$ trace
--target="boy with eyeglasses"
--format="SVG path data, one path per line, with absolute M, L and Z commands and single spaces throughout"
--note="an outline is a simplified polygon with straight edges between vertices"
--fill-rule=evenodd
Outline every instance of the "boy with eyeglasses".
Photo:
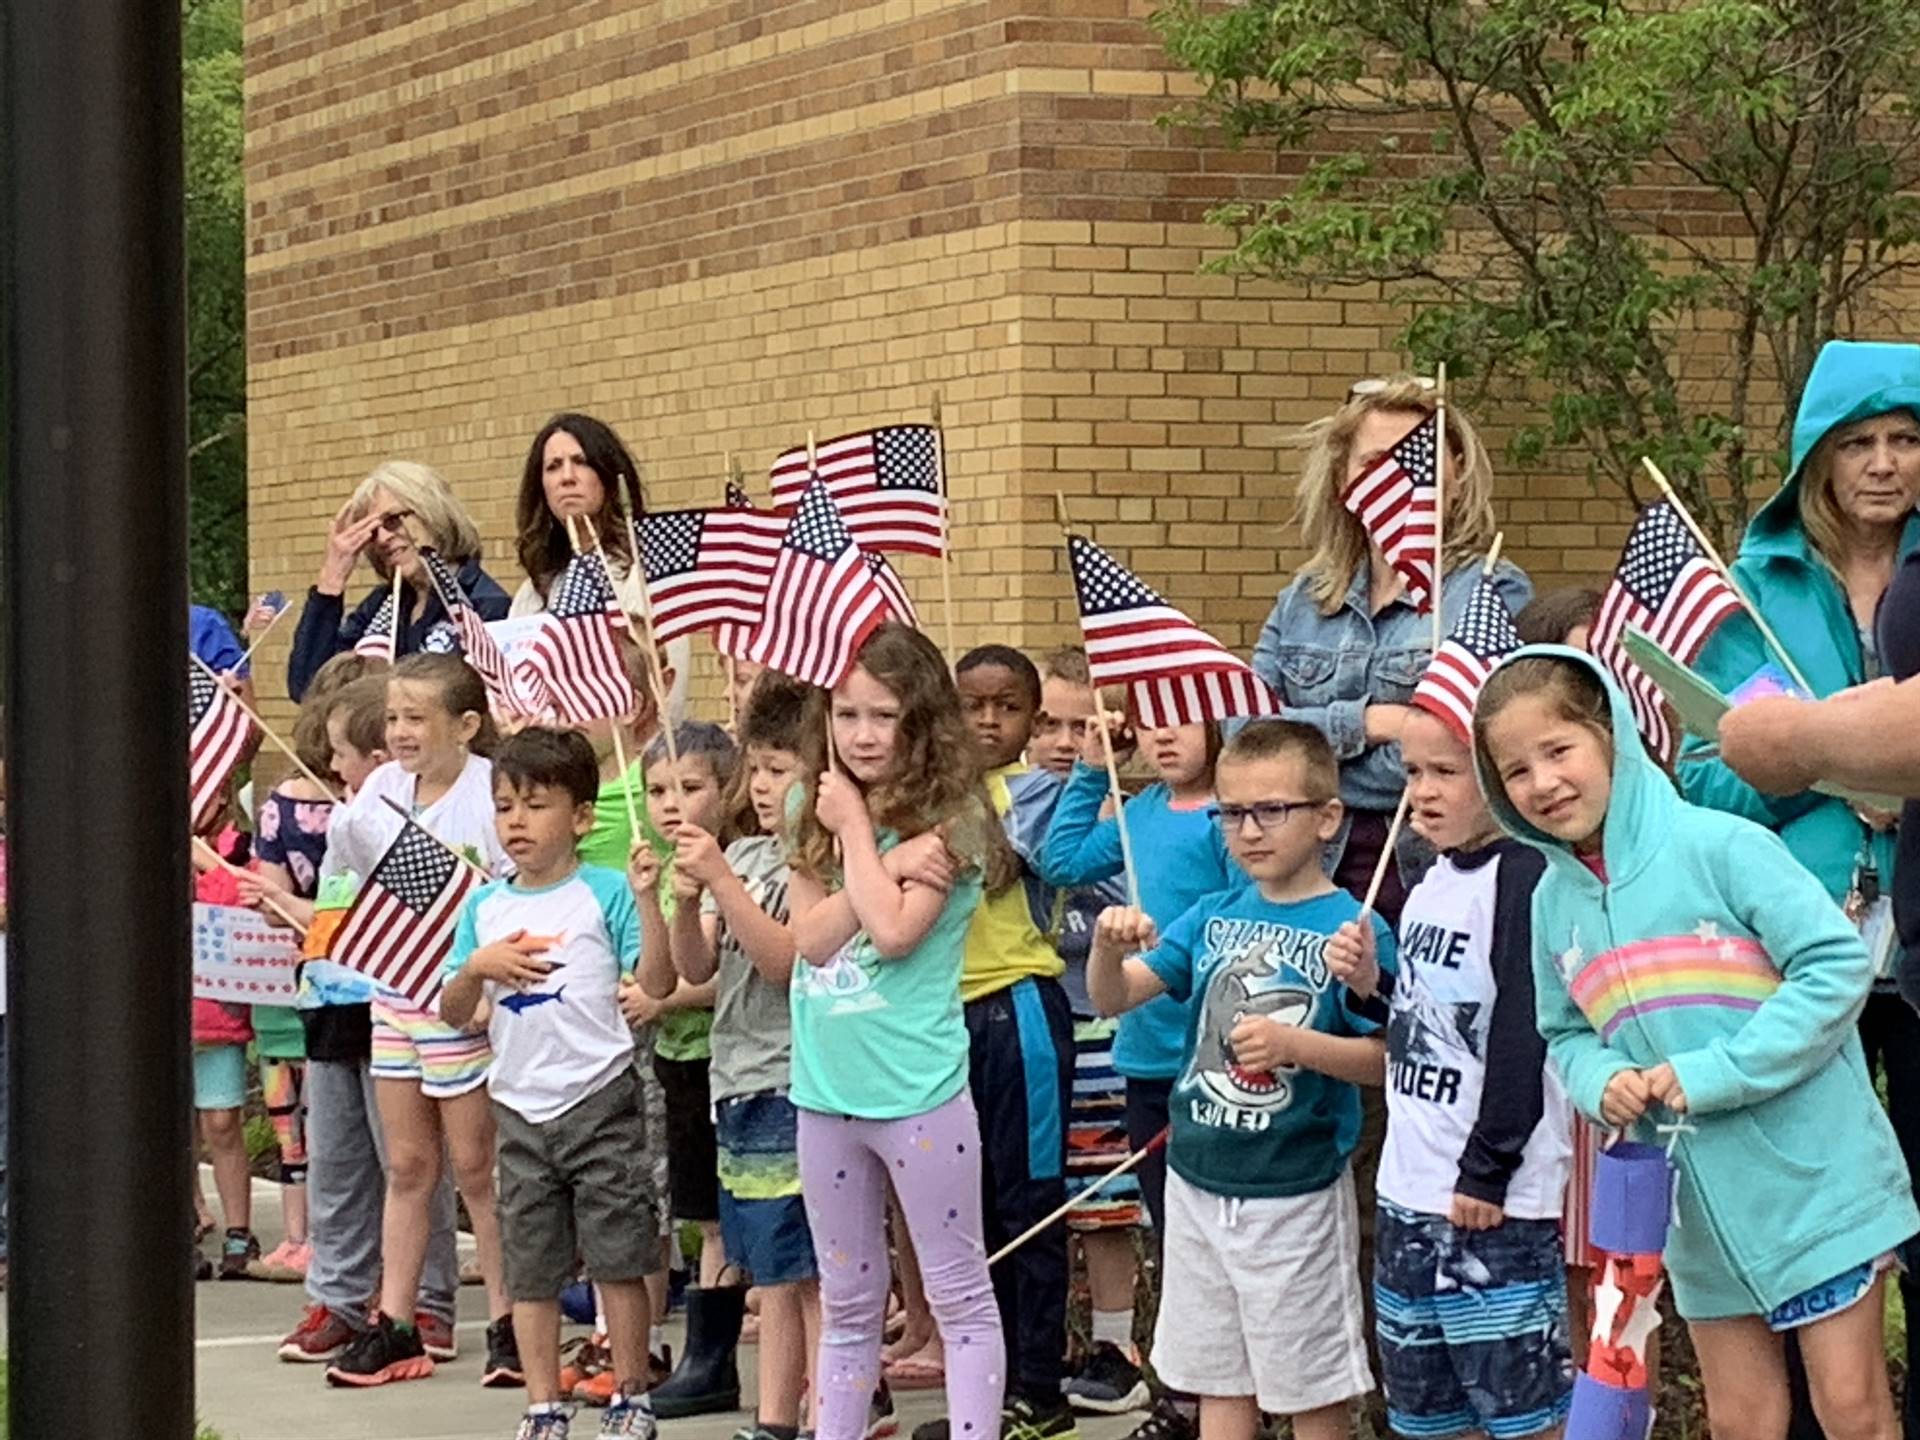
M 1362 1123 L 1359 1085 L 1383 1083 L 1385 1046 L 1361 1004 L 1327 969 L 1327 943 L 1361 908 L 1323 873 L 1322 850 L 1341 825 L 1337 762 L 1326 739 L 1311 726 L 1275 719 L 1246 725 L 1222 751 L 1215 775 L 1217 823 L 1250 883 L 1203 899 L 1162 932 L 1142 911 L 1117 906 L 1102 913 L 1087 970 L 1090 996 L 1102 1013 L 1117 1014 L 1166 993 L 1187 1006 L 1183 1060 L 1172 1094 L 1162 1297 L 1153 1360 L 1164 1383 L 1200 1397 L 1201 1433 L 1211 1440 L 1252 1440 L 1262 1411 L 1291 1418 L 1296 1440 L 1345 1440 L 1350 1401 L 1372 1390 L 1359 1282 L 1356 1202 L 1348 1162 Z M 1395 970 L 1392 933 L 1372 915 L 1379 966 Z

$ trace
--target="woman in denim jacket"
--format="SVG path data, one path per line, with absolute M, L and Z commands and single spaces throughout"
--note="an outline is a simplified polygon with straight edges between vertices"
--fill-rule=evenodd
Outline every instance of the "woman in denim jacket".
M 1397 741 L 1411 694 L 1432 653 L 1432 619 L 1409 603 L 1401 580 L 1341 501 L 1341 493 L 1435 407 L 1431 382 L 1408 375 L 1357 385 L 1339 410 L 1305 428 L 1306 456 L 1296 517 L 1311 556 L 1275 603 L 1252 656 L 1253 669 L 1281 695 L 1286 718 L 1313 724 L 1327 736 L 1341 762 L 1341 794 L 1348 816 L 1333 846 L 1335 884 L 1362 898 L 1405 783 Z M 1469 601 L 1494 532 L 1491 462 L 1468 417 L 1450 406 L 1446 418 L 1450 457 L 1445 486 L 1443 620 L 1450 627 Z M 1410 828 L 1403 826 L 1398 865 L 1389 869 L 1375 908 L 1396 927 L 1418 846 Z M 1502 560 L 1495 569 L 1494 581 L 1512 611 L 1521 610 L 1533 592 L 1525 573 Z

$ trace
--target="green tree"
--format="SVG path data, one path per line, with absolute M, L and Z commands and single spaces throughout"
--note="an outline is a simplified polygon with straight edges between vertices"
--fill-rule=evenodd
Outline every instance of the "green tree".
M 244 607 L 246 590 L 245 277 L 241 0 L 183 0 L 183 57 L 188 325 L 189 458 L 191 497 L 190 556 L 192 594 L 202 602 L 231 611 Z
M 1905 0 L 1691 0 L 1635 8 L 1604 0 L 1173 0 L 1153 17 L 1173 59 L 1201 79 L 1205 93 L 1167 121 L 1217 129 L 1235 144 L 1268 143 L 1283 153 L 1279 194 L 1213 211 L 1234 241 L 1215 269 L 1282 280 L 1388 281 L 1410 317 L 1400 341 L 1423 367 L 1444 359 L 1476 394 L 1544 396 L 1514 445 L 1523 462 L 1555 444 L 1584 450 L 1593 474 L 1642 499 L 1641 454 L 1658 461 L 1704 526 L 1730 540 L 1746 521 L 1753 486 L 1772 471 L 1814 353 L 1828 337 L 1873 329 L 1897 273 L 1915 263 L 1920 162 L 1920 8 Z M 1775 431 L 1768 408 L 1783 394 L 1788 405 Z

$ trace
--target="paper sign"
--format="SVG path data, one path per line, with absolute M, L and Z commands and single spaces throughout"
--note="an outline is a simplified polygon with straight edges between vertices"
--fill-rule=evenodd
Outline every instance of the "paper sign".
M 193 995 L 197 999 L 246 1004 L 293 1005 L 296 991 L 295 968 L 299 961 L 298 939 L 291 930 L 274 927 L 260 914 L 248 908 L 196 903 L 193 908 Z
M 486 623 L 485 628 L 499 647 L 510 668 L 528 653 L 528 649 L 541 630 L 545 616 L 535 614 Z
M 1731 705 L 1737 707 L 1755 699 L 1779 697 L 1802 699 L 1812 698 L 1786 674 L 1782 668 L 1769 661 L 1756 670 L 1748 679 L 1730 693 L 1728 698 Z
M 1628 627 L 1623 642 L 1628 655 L 1657 684 L 1688 733 L 1717 744 L 1719 720 L 1735 704 L 1694 671 L 1682 664 L 1639 630 Z M 1858 807 L 1898 812 L 1904 803 L 1898 798 L 1851 790 L 1822 780 L 1811 787 L 1814 791 L 1840 798 Z M 1750 686 L 1772 667 L 1767 667 L 1746 682 Z M 1788 681 L 1789 693 L 1800 694 Z

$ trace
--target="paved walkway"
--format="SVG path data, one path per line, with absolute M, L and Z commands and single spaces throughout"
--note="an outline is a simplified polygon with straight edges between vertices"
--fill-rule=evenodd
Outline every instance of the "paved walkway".
M 296 1285 L 206 1282 L 197 1286 L 196 1352 L 199 1414 L 227 1440 L 512 1440 L 524 1403 L 524 1392 L 484 1390 L 477 1384 L 483 1348 L 484 1313 L 479 1287 L 466 1287 L 461 1294 L 460 1359 L 440 1367 L 433 1378 L 364 1392 L 337 1390 L 325 1384 L 321 1367 L 284 1364 L 275 1357 L 278 1341 L 298 1320 L 305 1293 Z M 662 1440 L 728 1440 L 747 1416 L 723 1415 L 663 1425 Z M 272 1186 L 256 1181 L 255 1221 L 265 1249 L 279 1243 L 279 1204 Z M 938 1391 L 899 1396 L 902 1440 L 914 1425 L 943 1413 Z M 1081 1426 L 1083 1440 L 1121 1440 L 1136 1421 L 1125 1417 Z M 592 1412 L 583 1410 L 573 1426 L 577 1440 L 592 1440 L 597 1423 Z M 750 1396 L 755 1352 L 751 1346 L 741 1349 L 743 1380 Z M 678 1354 L 681 1338 L 677 1316 L 669 1339 Z

